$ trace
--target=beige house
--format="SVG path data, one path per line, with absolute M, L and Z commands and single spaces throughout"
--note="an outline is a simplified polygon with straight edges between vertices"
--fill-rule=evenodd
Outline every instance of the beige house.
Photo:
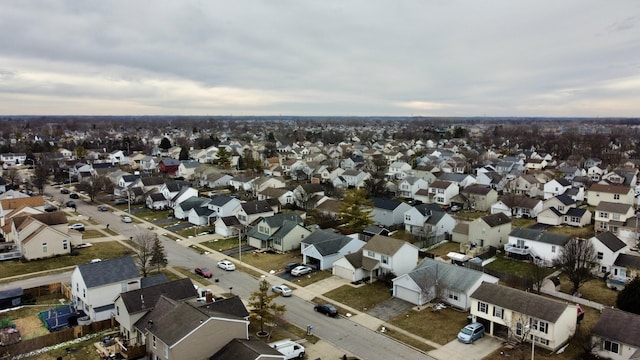
M 625 222 L 634 216 L 634 209 L 632 205 L 614 202 L 601 201 L 596 207 L 594 221 L 594 230 L 597 232 L 610 231 L 616 234 L 619 232 L 619 228 L 624 225 Z
M 478 218 L 468 224 L 468 242 L 461 243 L 461 252 L 470 256 L 474 256 L 485 252 L 489 246 L 500 248 L 508 242 L 508 238 L 512 227 L 511 218 L 503 213 L 498 213 Z
M 498 192 L 490 187 L 481 185 L 474 184 L 467 187 L 460 191 L 459 195 L 452 199 L 452 202 L 458 202 L 462 203 L 464 209 L 473 209 L 479 211 L 486 211 L 490 210 L 492 204 L 496 203 L 498 200 Z
M 63 211 L 50 212 L 52 213 L 31 214 L 14 218 L 12 222 L 12 236 L 23 257 L 27 260 L 32 260 L 52 257 L 60 255 L 68 255 L 71 251 L 71 246 L 82 243 L 82 235 L 74 230 L 69 230 L 66 216 Z
M 623 204 L 634 205 L 635 194 L 633 188 L 624 185 L 600 184 L 594 184 L 587 190 L 587 204 L 593 206 L 598 206 L 599 203 L 603 201 L 608 202 L 613 202 Z
M 536 346 L 553 351 L 557 350 L 566 344 L 575 333 L 578 313 L 577 306 L 542 296 L 500 285 L 484 282 L 471 296 L 471 315 L 473 320 L 484 324 L 487 334 L 506 339 L 514 338 L 523 341 L 535 341 Z

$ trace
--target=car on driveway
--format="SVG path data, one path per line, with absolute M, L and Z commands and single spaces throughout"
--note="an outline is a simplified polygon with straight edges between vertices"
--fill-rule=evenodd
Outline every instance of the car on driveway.
M 105 205 L 99 205 L 97 208 L 98 211 L 104 212 L 108 211 L 108 207 Z
M 476 340 L 483 337 L 485 332 L 484 324 L 478 322 L 474 322 L 465 326 L 458 334 L 457 338 L 461 342 L 468 344 L 472 343 Z
M 85 230 L 85 226 L 81 223 L 75 223 L 71 225 L 69 225 L 69 229 L 80 231 L 84 231 Z
M 79 199 L 79 195 L 76 193 L 71 193 L 69 196 L 69 198 L 74 199 Z
M 311 273 L 313 270 L 311 267 L 303 265 L 299 266 L 298 266 L 291 270 L 291 275 L 294 276 L 300 276 Z
M 131 217 L 128 216 L 124 216 L 121 218 L 122 222 L 127 223 L 131 223 L 132 221 Z
M 212 276 L 212 271 L 205 267 L 196 267 L 194 270 L 195 274 L 199 275 L 205 278 L 211 278 Z
M 232 262 L 225 260 L 218 262 L 217 265 L 220 268 L 226 271 L 231 271 L 235 270 L 235 266 Z
M 288 287 L 285 285 L 276 285 L 271 288 L 271 289 L 274 293 L 278 293 L 282 295 L 284 297 L 288 297 L 292 295 L 292 290 Z
M 336 317 L 338 316 L 338 312 L 335 306 L 334 306 L 330 304 L 318 304 L 314 306 L 314 311 L 315 311 L 330 317 Z
M 297 267 L 302 265 L 304 265 L 296 262 L 290 262 L 292 263 L 287 263 L 284 268 L 286 273 L 291 273 L 291 269 L 292 270 Z

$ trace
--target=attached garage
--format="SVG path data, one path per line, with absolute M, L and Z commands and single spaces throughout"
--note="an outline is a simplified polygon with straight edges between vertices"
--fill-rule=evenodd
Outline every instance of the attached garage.
M 352 281 L 356 281 L 354 279 L 355 271 L 351 268 L 346 267 L 337 265 L 334 264 L 333 269 L 333 275 Z
M 394 285 L 393 291 L 395 297 L 406 301 L 416 305 L 423 305 L 420 300 L 421 295 L 419 291 L 395 284 Z

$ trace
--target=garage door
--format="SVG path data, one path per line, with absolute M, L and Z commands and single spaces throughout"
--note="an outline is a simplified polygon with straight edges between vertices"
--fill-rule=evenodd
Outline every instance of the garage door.
M 420 294 L 413 290 L 397 285 L 396 284 L 394 291 L 396 297 L 417 305 L 423 305 L 419 303 L 419 298 Z
M 348 268 L 340 266 L 333 266 L 333 274 L 339 277 L 344 278 L 350 281 L 354 281 L 353 276 L 352 270 Z

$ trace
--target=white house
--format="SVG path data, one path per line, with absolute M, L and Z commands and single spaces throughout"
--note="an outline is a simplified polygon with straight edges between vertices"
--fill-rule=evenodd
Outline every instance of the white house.
M 610 232 L 605 232 L 596 235 L 588 240 L 592 243 L 597 254 L 598 266 L 596 272 L 599 276 L 603 276 L 611 271 L 617 258 L 621 253 L 625 253 L 628 248 L 627 245 L 614 234 Z
M 561 248 L 572 238 L 569 236 L 552 233 L 541 230 L 526 228 L 515 228 L 509 235 L 509 242 L 505 246 L 505 252 L 508 256 L 520 259 L 532 260 L 538 263 L 550 266 L 555 258 L 559 255 Z
M 207 205 L 210 209 L 214 211 L 216 215 L 216 218 L 234 216 L 239 212 L 242 203 L 239 199 L 225 195 L 217 195 L 211 199 L 211 200 Z
M 356 238 L 347 236 L 339 233 L 325 230 L 316 230 L 310 234 L 301 241 L 301 252 L 303 256 L 303 263 L 311 265 L 320 270 L 332 269 L 334 276 L 336 271 L 335 262 L 339 259 L 349 254 L 358 252 L 365 244 L 365 242 Z
M 600 357 L 613 360 L 624 360 L 637 359 L 640 352 L 640 320 L 640 315 L 627 312 L 613 308 L 606 307 L 602 309 L 597 322 L 591 331 L 592 341 L 594 348 L 593 353 Z
M 571 182 L 563 178 L 558 179 L 553 179 L 544 184 L 543 188 L 544 194 L 543 196 L 545 200 L 560 195 L 564 194 L 571 186 Z
M 394 199 L 373 197 L 375 198 L 372 198 L 373 208 L 371 213 L 373 217 L 373 221 L 377 224 L 385 226 L 390 226 L 404 223 L 404 216 L 405 212 L 412 208 L 411 206 L 403 202 Z
M 94 261 L 76 266 L 71 276 L 72 301 L 76 304 L 76 308 L 85 312 L 93 322 L 108 319 L 115 314 L 115 308 L 114 301 L 120 293 L 140 288 L 140 273 L 131 256 L 126 256 L 118 258 Z
M 429 183 L 425 180 L 421 178 L 413 176 L 407 176 L 401 181 L 398 186 L 399 196 L 413 199 L 417 191 L 421 189 L 428 189 Z
M 453 217 L 444 211 L 436 204 L 421 204 L 407 210 L 404 215 L 404 219 L 405 231 L 409 232 L 416 235 L 429 236 L 442 236 L 448 233 L 452 233 L 454 226 L 455 228 L 456 221 Z
M 436 180 L 429 186 L 428 191 L 430 197 L 434 203 L 441 205 L 450 205 L 452 198 L 459 194 L 459 186 L 449 181 Z

